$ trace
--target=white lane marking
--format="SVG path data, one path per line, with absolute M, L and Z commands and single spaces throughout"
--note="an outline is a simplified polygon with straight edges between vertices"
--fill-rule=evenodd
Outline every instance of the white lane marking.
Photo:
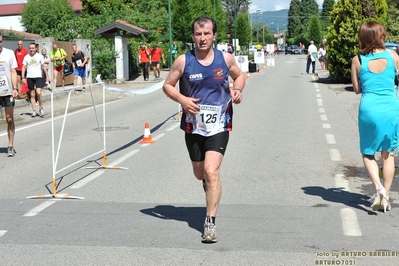
M 165 135 L 165 133 L 162 133 L 158 135 L 153 138 L 154 141 L 155 139 L 155 141 L 159 139 Z M 151 144 L 142 144 L 141 147 L 145 147 L 149 145 L 153 145 Z
M 135 154 L 139 152 L 139 150 L 135 149 L 137 150 L 134 150 L 128 153 L 121 157 L 109 164 L 109 166 L 116 166 L 129 158 Z
M 327 115 L 320 115 L 320 119 L 323 121 L 327 121 L 328 120 Z
M 323 106 L 323 100 L 321 99 L 317 99 L 317 102 L 318 106 Z
M 23 216 L 28 217 L 36 216 L 38 214 L 42 211 L 54 204 L 60 200 L 55 199 L 53 200 L 49 200 L 42 203 L 32 209 L 23 215 Z
M 317 99 L 318 98 L 321 98 L 321 94 L 316 94 Z
M 331 125 L 326 123 L 323 123 L 322 126 L 324 128 L 331 128 Z
M 341 174 L 338 174 L 334 176 L 335 183 L 336 187 L 341 189 L 345 191 L 350 191 L 349 183 L 347 179 L 346 180 L 345 175 Z
M 327 144 L 336 144 L 336 142 L 335 138 L 333 134 L 325 134 Z
M 314 83 L 314 87 L 316 88 L 320 87 L 318 85 L 318 83 Z M 315 80 L 314 76 L 313 79 L 314 80 Z
M 7 230 L 0 230 L 0 237 L 4 236 L 7 232 Z
M 80 180 L 71 186 L 69 187 L 72 189 L 77 189 L 82 187 L 91 181 L 103 174 L 105 171 L 100 170 L 91 174 Z
M 180 126 L 180 124 L 178 121 L 177 123 L 167 128 L 166 131 L 168 131 L 168 132 L 173 130 L 179 126 Z
M 349 236 L 362 236 L 362 233 L 358 221 L 356 213 L 353 209 L 349 208 L 345 208 L 340 210 L 341 217 L 342 221 L 342 224 L 344 235 Z
M 325 109 L 321 107 L 319 108 L 318 109 L 319 113 L 325 113 Z
M 338 149 L 330 149 L 329 151 L 330 159 L 333 161 L 341 161 L 342 159 L 340 153 Z
M 319 92 L 320 92 L 320 89 L 317 89 L 314 91 Z

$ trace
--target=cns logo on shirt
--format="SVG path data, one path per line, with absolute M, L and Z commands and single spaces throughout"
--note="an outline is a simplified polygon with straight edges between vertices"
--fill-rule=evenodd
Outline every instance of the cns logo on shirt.
M 189 77 L 189 81 L 200 80 L 204 79 L 203 78 L 202 73 L 198 73 L 200 74 L 191 74 Z
M 214 78 L 214 80 L 220 80 L 224 79 L 223 70 L 222 68 L 216 68 L 218 69 L 214 69 L 213 72 L 215 73 Z

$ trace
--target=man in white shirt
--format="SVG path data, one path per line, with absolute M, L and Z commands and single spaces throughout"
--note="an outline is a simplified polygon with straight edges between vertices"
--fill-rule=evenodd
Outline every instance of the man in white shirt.
M 314 41 L 310 41 L 310 44 L 308 48 L 307 59 L 306 73 L 309 74 L 310 66 L 312 63 L 312 74 L 315 74 L 315 65 L 317 57 L 317 48 L 314 44 Z
M 37 53 L 37 48 L 35 43 L 29 43 L 29 54 L 25 56 L 23 62 L 23 66 L 22 73 L 26 73 L 26 77 L 22 76 L 23 83 L 28 83 L 29 90 L 30 94 L 30 99 L 33 112 L 32 112 L 31 116 L 33 117 L 37 116 L 36 109 L 36 95 L 37 93 L 37 98 L 39 105 L 39 116 L 44 116 L 44 112 L 43 107 L 41 89 L 43 84 L 42 81 L 42 69 L 44 72 L 46 77 L 46 81 L 49 81 L 48 73 L 44 58 L 41 54 Z
M 9 142 L 7 156 L 12 157 L 16 154 L 13 145 L 15 132 L 14 115 L 13 116 L 14 110 L 15 100 L 18 96 L 17 81 L 17 74 L 16 69 L 18 65 L 16 59 L 14 52 L 11 50 L 3 47 L 3 37 L 0 33 L 0 108 L 4 107 L 6 116 L 8 138 Z

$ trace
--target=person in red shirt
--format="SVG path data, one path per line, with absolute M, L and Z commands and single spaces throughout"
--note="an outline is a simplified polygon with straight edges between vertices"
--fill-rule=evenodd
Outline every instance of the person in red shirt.
M 17 66 L 18 65 L 16 69 L 17 75 L 17 87 L 18 91 L 20 91 L 22 83 L 22 81 L 21 77 L 22 77 L 21 73 L 23 64 L 23 61 L 24 57 L 30 52 L 25 48 L 23 46 L 23 42 L 22 40 L 18 40 L 17 45 L 18 47 L 14 52 L 17 62 Z
M 160 61 L 161 57 L 164 65 L 165 64 L 165 60 L 164 58 L 163 51 L 155 45 L 153 45 L 153 47 L 150 52 L 150 58 L 151 64 L 153 67 L 153 71 L 155 78 L 154 80 L 160 80 Z
M 149 52 L 147 47 L 146 44 L 143 43 L 140 50 L 139 49 L 138 55 L 139 59 L 139 63 L 142 69 L 143 75 L 145 81 L 148 81 L 149 77 L 148 66 L 149 68 Z

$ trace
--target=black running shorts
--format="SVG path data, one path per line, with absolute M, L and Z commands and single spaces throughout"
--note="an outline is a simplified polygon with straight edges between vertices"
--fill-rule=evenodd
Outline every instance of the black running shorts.
M 12 95 L 10 96 L 1 96 L 0 99 L 0 108 L 3 107 L 14 107 L 15 105 L 15 100 L 13 96 Z
M 40 78 L 27 78 L 28 86 L 30 91 L 35 90 L 37 88 L 42 88 L 42 77 L 38 77 Z
M 185 134 L 185 139 L 186 145 L 191 161 L 198 162 L 205 160 L 205 153 L 208 151 L 215 151 L 221 153 L 223 156 L 226 150 L 229 138 L 229 131 L 225 131 L 227 132 L 222 132 L 212 136 L 206 137 L 196 134 Z

